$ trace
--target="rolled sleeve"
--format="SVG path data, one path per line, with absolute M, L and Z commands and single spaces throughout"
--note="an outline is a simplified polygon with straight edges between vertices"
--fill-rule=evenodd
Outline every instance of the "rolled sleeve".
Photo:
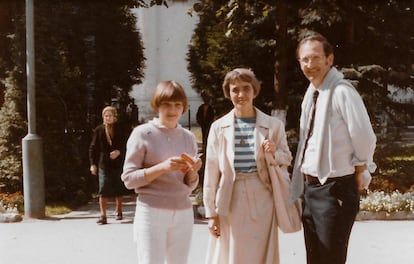
M 193 177 L 190 177 L 193 179 L 190 181 L 186 182 L 186 185 L 191 189 L 189 190 L 193 190 L 197 188 L 199 181 L 199 177 L 198 173 L 194 173 L 197 174 Z
M 376 145 L 376 136 L 373 130 L 368 113 L 361 97 L 355 89 L 341 89 L 341 98 L 339 102 L 340 107 L 344 120 L 348 125 L 348 130 L 354 151 L 352 161 L 352 165 L 357 166 L 366 164 L 370 170 L 377 168 L 373 162 L 373 157 Z

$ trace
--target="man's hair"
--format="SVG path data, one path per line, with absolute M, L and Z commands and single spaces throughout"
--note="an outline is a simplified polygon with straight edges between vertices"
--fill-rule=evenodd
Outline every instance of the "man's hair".
M 305 34 L 303 38 L 299 41 L 296 51 L 296 58 L 299 59 L 299 50 L 303 44 L 304 44 L 309 41 L 317 41 L 321 43 L 322 43 L 325 56 L 328 56 L 334 53 L 333 48 L 333 47 L 324 36 L 319 33 L 315 32 L 310 32 L 306 34 Z

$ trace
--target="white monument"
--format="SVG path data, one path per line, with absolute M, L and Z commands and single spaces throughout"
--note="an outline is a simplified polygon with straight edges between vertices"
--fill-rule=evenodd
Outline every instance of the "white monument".
M 191 16 L 187 13 L 188 8 L 192 7 L 195 1 L 169 1 L 169 7 L 161 6 L 156 6 L 148 8 L 141 8 L 133 10 L 137 17 L 137 26 L 141 34 L 144 46 L 144 54 L 146 58 L 143 82 L 142 84 L 134 86 L 131 94 L 139 108 L 139 117 L 140 121 L 146 121 L 152 118 L 156 114 L 152 110 L 149 102 L 153 94 L 154 89 L 159 82 L 165 80 L 174 80 L 180 83 L 184 88 L 189 101 L 189 110 L 185 113 L 179 123 L 187 127 L 191 121 L 191 125 L 196 123 L 195 115 L 198 107 L 202 102 L 201 97 L 191 88 L 190 75 L 187 69 L 188 64 L 186 59 L 189 45 L 195 27 L 198 21 L 198 16 L 195 15 Z

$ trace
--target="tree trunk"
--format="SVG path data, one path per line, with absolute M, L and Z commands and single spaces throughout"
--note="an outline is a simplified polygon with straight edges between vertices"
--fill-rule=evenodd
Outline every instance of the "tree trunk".
M 287 4 L 286 0 L 282 0 L 277 2 L 277 16 L 275 28 L 276 30 L 277 41 L 275 54 L 274 75 L 274 87 L 275 93 L 274 108 L 279 109 L 286 110 L 287 105 L 286 98 L 286 86 L 287 64 L 288 60 L 287 47 Z

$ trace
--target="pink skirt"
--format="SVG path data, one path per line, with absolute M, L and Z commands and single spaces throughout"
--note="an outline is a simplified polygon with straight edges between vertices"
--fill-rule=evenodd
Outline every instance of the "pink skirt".
M 278 230 L 276 220 L 275 210 L 272 193 L 263 185 L 256 173 L 238 173 L 233 187 L 233 191 L 229 214 L 226 216 L 219 216 L 221 236 L 217 239 L 210 235 L 206 260 L 206 264 L 279 264 L 278 235 Z

